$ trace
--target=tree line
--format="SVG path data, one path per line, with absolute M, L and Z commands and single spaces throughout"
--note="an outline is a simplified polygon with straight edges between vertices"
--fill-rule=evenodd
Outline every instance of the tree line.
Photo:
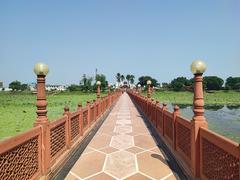
M 103 74 L 96 74 L 94 82 L 94 78 L 85 74 L 84 73 L 80 81 L 79 85 L 73 84 L 72 84 L 66 88 L 70 91 L 75 91 L 90 92 L 94 92 L 98 89 L 97 88 L 96 82 L 99 81 L 101 82 L 101 90 L 106 90 L 108 87 L 108 81 L 106 80 L 106 76 Z
M 164 82 L 161 84 L 154 78 L 150 76 L 146 75 L 144 76 L 140 76 L 138 79 L 138 83 L 134 84 L 135 80 L 135 76 L 131 74 L 124 75 L 119 73 L 117 73 L 115 77 L 117 83 L 122 83 L 127 82 L 129 86 L 130 85 L 136 85 L 136 86 L 141 85 L 141 87 L 147 87 L 147 80 L 151 80 L 152 84 L 150 85 L 155 88 L 164 90 L 183 91 L 191 91 L 193 90 L 194 80 L 193 78 L 189 79 L 185 77 L 178 77 L 173 79 L 170 83 Z M 203 84 L 204 90 L 240 90 L 240 77 L 228 77 L 225 81 L 225 85 L 223 79 L 217 76 L 206 76 L 204 77 L 203 78 Z M 70 91 L 76 91 L 91 92 L 96 91 L 97 87 L 96 82 L 99 81 L 101 82 L 101 90 L 106 90 L 108 87 L 108 81 L 106 80 L 106 76 L 103 74 L 96 74 L 95 78 L 88 76 L 84 73 L 83 75 L 79 83 L 80 84 L 72 84 L 66 88 Z M 30 90 L 30 89 L 29 85 L 25 84 L 23 84 L 19 81 L 14 81 L 9 84 L 9 88 L 10 88 L 14 91 L 21 91 Z
M 11 90 L 14 91 L 25 91 L 30 90 L 30 88 L 28 84 L 23 84 L 19 81 L 15 80 L 17 81 L 14 81 L 9 84 L 9 88 L 13 89 Z
M 124 81 L 126 78 L 128 85 L 133 84 L 134 84 L 135 76 L 131 74 L 127 74 L 125 78 L 125 75 L 118 73 L 116 75 L 116 82 L 119 83 L 124 83 Z
M 204 77 L 203 78 L 203 86 L 204 90 L 240 90 L 240 77 L 228 77 L 225 82 L 225 86 L 224 84 L 224 80 L 221 78 L 217 76 L 206 76 Z M 174 79 L 169 83 L 162 83 L 162 88 L 164 89 L 168 89 L 176 91 L 193 90 L 194 78 L 188 79 L 185 77 L 178 77 Z
M 137 81 L 136 86 L 141 85 L 141 87 L 147 87 L 147 80 L 151 80 L 152 83 L 151 86 L 156 88 L 165 90 L 182 91 L 191 91 L 193 90 L 194 80 L 193 78 L 189 79 L 185 77 L 179 77 L 175 78 L 169 83 L 164 82 L 161 84 L 154 78 L 150 76 L 146 75 L 144 76 L 140 76 L 138 79 L 138 83 Z M 240 77 L 228 77 L 225 81 L 225 86 L 224 84 L 224 80 L 221 78 L 217 76 L 207 76 L 203 77 L 203 86 L 204 90 L 209 90 L 207 91 L 214 90 L 240 90 Z M 116 77 L 117 82 L 120 82 L 120 80 L 125 79 L 120 77 L 122 76 L 119 72 Z M 131 75 L 134 77 L 136 76 Z

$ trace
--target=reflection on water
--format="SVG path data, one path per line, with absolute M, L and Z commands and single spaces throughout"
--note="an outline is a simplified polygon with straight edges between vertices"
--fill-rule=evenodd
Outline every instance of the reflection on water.
M 240 142 L 240 106 L 218 105 L 214 106 L 212 105 L 209 105 L 205 106 L 205 116 L 208 122 L 209 128 L 210 129 L 220 134 L 228 137 L 238 142 Z M 182 116 L 187 118 L 191 120 L 193 115 L 192 106 L 190 105 L 180 105 L 180 112 Z M 169 104 L 168 106 L 168 110 L 173 111 L 173 105 Z
M 227 105 L 227 108 L 231 110 L 234 109 L 232 110 L 240 108 L 240 105 Z
M 225 106 L 223 105 L 206 105 L 204 106 L 205 110 L 209 110 L 216 111 L 221 109 Z

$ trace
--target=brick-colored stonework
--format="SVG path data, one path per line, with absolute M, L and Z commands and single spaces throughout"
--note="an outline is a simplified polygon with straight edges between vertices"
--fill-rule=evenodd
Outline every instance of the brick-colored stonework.
M 194 110 L 195 114 L 192 121 L 181 117 L 178 110 L 180 108 L 174 107 L 174 112 L 169 112 L 164 104 L 161 106 L 154 106 L 155 102 L 151 101 L 145 97 L 138 94 L 137 92 L 129 91 L 129 94 L 158 132 L 159 135 L 178 162 L 191 179 L 195 179 L 200 177 L 200 179 L 225 179 L 238 180 L 240 177 L 240 173 L 239 169 L 240 165 L 240 146 L 238 143 L 234 142 L 207 129 L 207 126 L 203 114 L 203 96 L 199 92 L 198 97 L 196 95 L 193 102 L 197 103 L 202 102 L 194 106 Z M 200 82 L 202 81 L 201 77 L 197 76 L 196 79 Z M 135 144 L 143 142 L 139 141 L 135 140 Z M 155 123 L 154 112 L 156 113 L 156 121 Z
M 91 141 L 79 159 L 73 167 L 66 178 L 66 180 L 77 179 L 127 179 L 159 179 L 163 178 L 170 179 L 176 179 L 171 169 L 168 165 L 162 153 L 159 149 L 144 122 L 143 119 L 126 93 L 122 95 L 122 96 L 97 133 Z M 100 158 L 99 162 L 93 157 Z
M 68 107 L 64 107 L 64 115 L 59 119 L 53 122 L 49 122 L 46 115 L 46 99 L 44 91 L 44 76 L 37 79 L 43 83 L 39 86 L 41 98 L 38 97 L 38 104 L 37 102 L 38 110 L 37 109 L 38 117 L 35 124 L 35 127 L 24 133 L 0 142 L 0 180 L 17 179 L 38 179 L 43 176 L 47 179 L 51 179 L 51 177 L 62 165 L 64 161 L 70 157 L 72 152 L 81 144 L 83 137 L 85 137 L 95 125 L 95 123 L 105 116 L 107 111 L 112 107 L 122 93 L 123 92 L 117 91 L 109 94 L 105 98 L 97 100 L 98 107 L 90 103 L 89 106 L 82 108 L 80 103 L 76 112 L 70 112 Z M 104 151 L 109 152 L 115 150 L 112 148 Z M 100 111 L 95 108 L 101 108 L 101 111 Z M 110 140 L 106 143 L 110 144 Z M 94 111 L 94 115 L 90 116 L 91 115 Z

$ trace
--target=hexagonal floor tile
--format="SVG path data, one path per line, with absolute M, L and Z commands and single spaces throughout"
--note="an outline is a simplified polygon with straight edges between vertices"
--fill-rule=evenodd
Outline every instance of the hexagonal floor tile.
M 153 139 L 151 135 L 141 135 L 137 136 L 134 136 L 134 142 L 135 146 L 137 146 L 141 148 L 148 149 L 152 148 L 156 146 L 156 144 Z
M 133 175 L 123 180 L 151 180 L 151 179 L 139 173 L 137 173 Z
M 132 131 L 132 127 L 130 126 L 115 126 L 114 131 L 114 132 L 122 134 L 131 133 Z
M 111 141 L 111 137 L 103 134 L 97 134 L 91 141 L 88 146 L 91 147 L 92 147 L 96 149 L 102 148 L 108 145 L 109 145 L 110 141 Z
M 120 125 L 118 124 L 123 125 L 127 125 L 132 124 L 131 120 L 128 120 L 124 119 L 122 120 L 118 120 L 117 119 L 116 124 Z
M 130 112 L 128 111 L 124 112 L 119 112 L 118 111 L 117 116 L 127 116 L 125 115 L 130 116 Z
M 106 154 L 109 154 L 113 152 L 118 151 L 118 149 L 117 149 L 109 146 L 105 147 L 101 149 L 98 150 Z
M 134 144 L 133 137 L 128 135 L 120 134 L 122 135 L 113 136 L 111 140 L 110 146 L 116 148 L 120 150 L 126 149 L 132 147 Z
M 88 180 L 114 180 L 116 179 L 104 173 L 99 173 L 101 174 L 98 174 L 89 178 L 85 179 Z
M 77 175 L 77 176 L 81 178 L 85 178 L 98 172 L 102 171 L 102 169 L 105 159 L 106 155 L 102 153 L 96 152 L 92 152 L 90 153 L 80 157 L 80 159 L 76 162 L 71 171 L 73 173 Z
M 123 115 L 119 116 L 118 114 L 117 119 L 130 119 L 132 117 L 128 115 L 124 116 L 126 115 Z
M 125 150 L 134 154 L 136 154 L 144 151 L 144 150 L 139 148 L 139 147 L 134 146 Z
M 109 155 L 107 155 L 107 158 L 105 167 L 104 171 L 110 174 L 115 177 L 119 178 L 123 178 L 132 174 L 136 172 L 137 171 L 136 164 L 137 163 L 134 155 L 128 152 L 124 151 L 117 151 L 119 152 L 115 152 Z
M 159 179 L 167 176 L 172 174 L 172 172 L 167 163 L 161 155 L 151 152 L 144 152 L 137 155 L 137 159 L 138 163 L 139 171 L 155 179 Z

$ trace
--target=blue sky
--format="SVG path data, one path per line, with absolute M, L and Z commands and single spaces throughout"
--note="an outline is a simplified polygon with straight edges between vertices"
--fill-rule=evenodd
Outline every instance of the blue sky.
M 203 0 L 199 1 L 183 0 L 154 1 L 150 0 L 112 0 L 64 1 L 56 0 L 26 1 L 9 1 L 0 0 L 0 79 L 5 85 L 14 80 L 19 80 L 23 82 L 35 82 L 35 76 L 32 70 L 36 62 L 43 61 L 49 65 L 50 72 L 47 78 L 47 83 L 58 84 L 64 84 L 79 83 L 82 74 L 94 75 L 96 67 L 99 73 L 105 74 L 110 82 L 114 82 L 116 73 L 133 74 L 137 77 L 141 75 L 150 75 L 162 82 L 168 82 L 178 76 L 192 77 L 189 67 L 193 59 L 203 59 L 207 65 L 206 75 L 217 75 L 224 79 L 230 76 L 240 76 L 240 0 Z

